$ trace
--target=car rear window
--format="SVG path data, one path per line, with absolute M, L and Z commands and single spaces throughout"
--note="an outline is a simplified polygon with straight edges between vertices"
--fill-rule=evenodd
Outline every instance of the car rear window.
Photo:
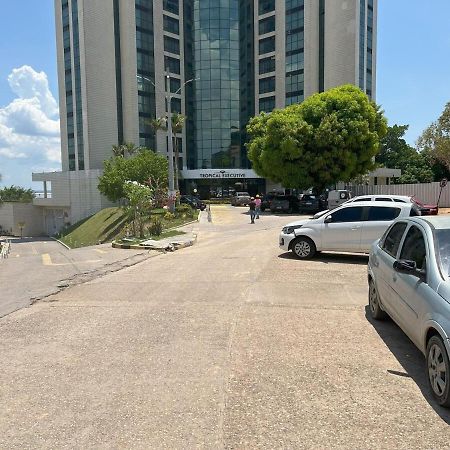
M 407 226 L 406 222 L 400 222 L 393 225 L 387 233 L 381 246 L 388 254 L 395 258 L 404 232 Z
M 368 221 L 390 221 L 394 219 L 400 215 L 401 209 L 394 207 L 384 207 L 372 206 L 369 208 Z

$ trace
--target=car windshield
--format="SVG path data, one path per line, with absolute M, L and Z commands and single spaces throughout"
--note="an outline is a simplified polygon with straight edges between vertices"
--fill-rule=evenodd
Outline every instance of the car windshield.
M 248 196 L 250 195 L 246 192 L 238 192 L 237 195 L 240 196 Z
M 450 278 L 450 229 L 439 229 L 435 231 L 435 245 L 439 264 L 445 277 Z

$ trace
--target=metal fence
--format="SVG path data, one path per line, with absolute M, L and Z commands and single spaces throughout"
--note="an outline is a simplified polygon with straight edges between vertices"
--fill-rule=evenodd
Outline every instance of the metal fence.
M 430 204 L 436 204 L 439 196 L 440 186 L 440 182 L 432 182 L 434 183 L 412 184 L 390 185 L 346 185 L 345 188 L 350 190 L 353 196 L 364 195 L 386 194 L 399 195 L 414 196 L 423 203 Z M 450 208 L 450 186 L 448 185 L 443 188 L 439 204 L 440 207 Z

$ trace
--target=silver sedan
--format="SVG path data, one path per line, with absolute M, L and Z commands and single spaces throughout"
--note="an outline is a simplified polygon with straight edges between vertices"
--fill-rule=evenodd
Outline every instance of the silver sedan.
M 450 345 L 450 218 L 442 216 L 427 216 L 398 219 L 390 226 L 381 239 L 373 244 L 369 258 L 368 271 L 369 293 L 369 306 L 372 317 L 377 320 L 385 318 L 387 314 L 396 322 L 426 357 L 427 377 L 432 393 L 441 406 L 450 407 L 450 365 L 449 361 Z

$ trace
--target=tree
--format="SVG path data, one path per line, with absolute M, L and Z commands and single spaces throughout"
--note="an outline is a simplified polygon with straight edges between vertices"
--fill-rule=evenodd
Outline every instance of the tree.
M 19 202 L 28 203 L 32 202 L 35 195 L 32 189 L 27 189 L 12 185 L 9 187 L 5 187 L 0 190 L 0 197 L 1 201 L 6 202 Z
M 116 157 L 125 157 L 126 155 L 131 156 L 132 156 L 138 151 L 139 147 L 136 147 L 135 143 L 128 142 L 130 143 L 125 143 L 117 145 L 113 145 L 112 147 L 113 155 Z
M 149 214 L 153 201 L 152 193 L 151 189 L 147 186 L 140 184 L 135 181 L 128 181 L 124 183 L 124 193 L 129 203 L 124 208 L 132 222 L 133 233 L 135 237 L 138 233 L 140 238 L 144 237 L 144 225 L 149 216 Z
M 432 123 L 421 135 L 418 140 L 418 148 L 427 153 L 430 157 L 444 165 L 449 172 L 450 170 L 450 102 L 446 104 L 446 105 L 441 115 L 437 121 Z
M 260 175 L 280 183 L 289 188 L 305 188 L 314 187 L 319 191 L 329 185 L 342 181 L 348 181 L 373 168 L 373 158 L 378 152 L 379 140 L 386 132 L 386 120 L 376 104 L 370 100 L 360 89 L 351 85 L 345 85 L 310 97 L 300 104 L 295 104 L 268 114 L 263 113 L 251 119 L 247 128 L 250 138 L 248 145 L 248 155 L 256 172 Z
M 99 183 L 98 188 L 100 192 L 113 202 L 125 198 L 124 185 L 125 181 L 134 181 L 143 184 L 150 179 L 154 179 L 168 187 L 168 161 L 164 156 L 157 154 L 149 149 L 141 148 L 136 155 L 128 159 L 118 156 L 113 157 L 104 162 L 104 170 L 103 174 L 99 179 Z
M 174 136 L 174 144 L 175 162 L 174 166 L 175 176 L 175 190 L 179 191 L 179 169 L 178 165 L 179 157 L 179 142 L 176 135 L 182 132 L 186 120 L 186 116 L 176 112 L 172 114 L 172 129 Z M 156 131 L 161 130 L 167 131 L 167 118 L 161 117 L 149 121 L 150 126 Z
M 434 176 L 431 165 L 425 154 L 419 152 L 407 143 L 403 137 L 408 128 L 408 125 L 395 125 L 387 128 L 387 133 L 380 141 L 380 150 L 375 159 L 377 163 L 384 167 L 398 169 L 402 170 L 402 175 L 394 181 L 397 183 L 426 183 L 434 181 Z

